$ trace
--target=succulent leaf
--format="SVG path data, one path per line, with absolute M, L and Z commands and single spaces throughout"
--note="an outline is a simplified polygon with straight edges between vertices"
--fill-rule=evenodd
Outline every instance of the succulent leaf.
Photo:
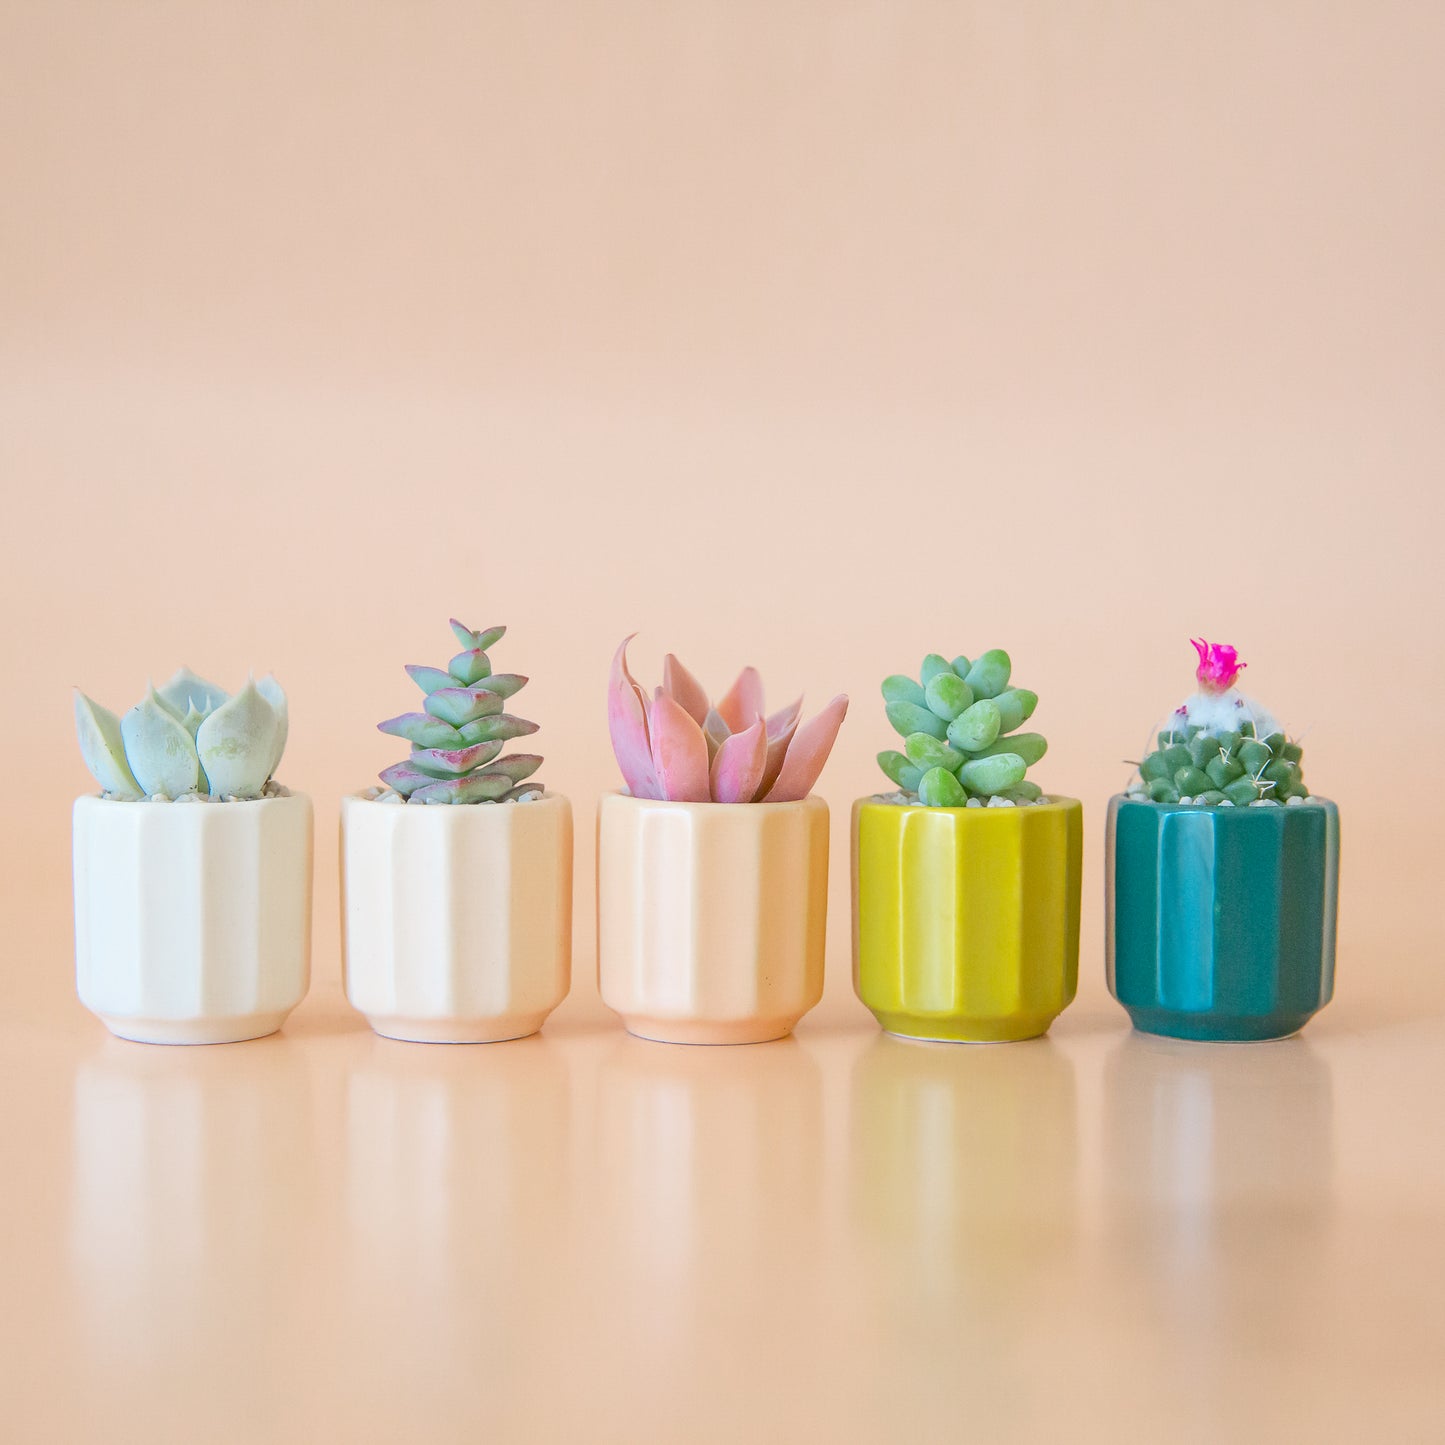
M 972 666 L 970 659 L 963 655 L 958 655 L 952 661 L 951 666 L 955 673 L 961 678 L 965 679 Z
M 467 724 L 461 730 L 469 745 L 478 742 L 500 740 L 505 741 L 532 734 L 540 730 L 537 723 L 504 713 L 481 718 Z
M 405 669 L 408 674 L 424 693 L 429 695 L 440 689 L 456 687 L 456 681 L 448 671 L 439 668 L 416 665 L 407 665 Z
M 286 695 L 273 675 L 268 673 L 256 683 L 257 689 L 272 707 L 277 719 L 277 733 L 274 745 L 274 754 L 270 762 L 269 776 L 274 776 L 279 766 L 289 735 L 289 708 Z
M 466 776 L 448 778 L 440 781 L 430 781 L 412 791 L 409 801 L 424 804 L 466 804 L 497 800 L 510 792 L 511 782 L 504 776 L 485 776 L 479 773 Z
M 926 733 L 915 733 L 905 741 L 905 750 L 908 761 L 925 771 L 941 767 L 955 774 L 965 761 L 965 755 Z
M 919 680 L 925 689 L 934 678 L 945 673 L 952 673 L 952 667 L 948 660 L 936 653 L 930 653 L 924 659 L 920 669 Z
M 1008 798 L 1015 802 L 1034 802 L 1042 796 L 1042 790 L 1039 785 L 1027 779 L 1026 779 L 1007 789 L 1000 795 Z
M 414 750 L 409 760 L 412 766 L 439 776 L 461 776 L 476 770 L 492 760 L 501 747 L 501 742 L 485 742 L 458 749 L 432 748 Z
M 926 706 L 926 692 L 924 687 L 913 678 L 902 674 L 896 674 L 884 679 L 881 690 L 885 702 L 907 702 L 920 707 Z
M 993 699 L 999 708 L 1001 721 L 1000 731 L 1006 734 L 1012 732 L 1031 717 L 1038 703 L 1038 694 L 1026 689 L 1008 688 Z
M 747 803 L 753 801 L 762 783 L 768 756 L 768 743 L 765 720 L 759 717 L 749 728 L 732 735 L 721 744 L 712 760 L 709 779 L 711 800 L 720 803 Z
M 663 796 L 653 765 L 651 745 L 641 691 L 627 668 L 626 649 L 632 634 L 621 643 L 614 656 L 610 671 L 607 706 L 609 729 L 614 754 L 628 789 L 633 797 L 655 799 Z
M 476 650 L 487 651 L 498 643 L 507 631 L 505 625 L 476 631 L 467 627 L 454 617 L 450 622 L 451 628 L 462 648 L 468 651 Z
M 418 788 L 438 781 L 435 777 L 416 768 L 408 761 L 392 765 L 381 772 L 379 776 L 384 783 L 402 796 L 407 797 Z
M 818 714 L 797 728 L 788 747 L 778 778 L 765 795 L 765 800 L 771 802 L 799 801 L 807 797 L 827 760 L 847 711 L 848 697 L 838 694 Z
M 544 760 L 540 755 L 513 754 L 496 762 L 491 762 L 480 770 L 481 775 L 489 777 L 505 777 L 513 787 L 533 776 L 541 766 Z
M 1000 649 L 993 649 L 984 653 L 974 662 L 966 678 L 976 698 L 992 699 L 1007 688 L 1011 670 L 1011 661 L 1007 652 Z
M 766 722 L 767 749 L 764 771 L 752 801 L 765 798 L 780 774 L 787 752 L 797 728 L 801 716 L 802 698 L 800 697 L 787 707 L 770 716 Z
M 197 744 L 185 726 L 164 705 L 153 687 L 145 699 L 127 712 L 119 723 L 128 764 L 141 789 L 147 794 L 174 798 L 197 790 L 200 785 L 200 766 L 197 756 Z
M 469 723 L 499 714 L 504 706 L 504 700 L 498 695 L 482 688 L 459 688 L 455 686 L 436 690 L 428 696 L 424 705 L 427 713 L 457 728 Z
M 973 693 L 968 684 L 950 669 L 935 675 L 928 683 L 925 692 L 926 706 L 946 722 L 952 722 L 974 703 Z
M 199 727 L 194 745 L 213 796 L 257 797 L 271 775 L 281 723 L 276 711 L 250 679 L 242 690 L 211 713 Z
M 716 705 L 717 710 L 729 727 L 730 732 L 737 733 L 749 727 L 756 718 L 765 715 L 764 692 L 761 678 L 756 668 L 749 666 L 743 668 L 731 688 Z
M 420 747 L 441 747 L 454 748 L 466 746 L 466 742 L 461 733 L 449 723 L 425 713 L 412 712 L 378 723 L 378 731 L 390 735 L 400 737 Z
M 1018 754 L 1004 753 L 985 758 L 970 760 L 963 765 L 959 774 L 960 781 L 971 791 L 982 796 L 992 796 L 1014 787 L 1023 781 L 1028 766 Z
M 485 689 L 505 699 L 509 699 L 521 690 L 528 682 L 528 678 L 522 675 L 493 673 L 485 679 Z
M 900 787 L 905 787 L 904 775 L 911 770 L 917 771 L 905 754 L 896 751 L 888 750 L 878 753 L 877 758 L 878 765 L 892 781 Z
M 696 678 L 675 655 L 669 653 L 664 657 L 663 676 L 663 689 L 700 725 L 704 725 L 711 709 L 706 693 Z
M 156 692 L 162 705 L 179 720 L 183 720 L 192 705 L 204 717 L 225 702 L 229 696 L 224 689 L 199 677 L 187 667 L 183 666 Z
M 85 765 L 105 793 L 117 798 L 133 799 L 142 796 L 142 791 L 127 762 L 119 717 L 75 688 L 74 701 L 76 726 L 79 743 Z
M 659 688 L 654 696 L 651 715 L 653 768 L 665 798 L 670 801 L 699 802 L 711 801 L 707 743 L 701 728 L 679 703 Z
M 487 653 L 482 649 L 463 650 L 455 655 L 448 664 L 448 672 L 451 678 L 465 687 L 472 687 L 490 676 L 492 669 Z
M 974 753 L 988 747 L 999 735 L 1002 720 L 998 706 L 991 698 L 981 698 L 947 726 L 946 735 L 954 747 L 965 753 Z
M 936 767 L 923 773 L 917 788 L 920 803 L 930 807 L 962 807 L 967 803 L 968 793 L 953 772 L 941 767 Z
M 901 701 L 886 704 L 885 713 L 891 726 L 904 738 L 918 732 L 926 732 L 942 741 L 947 736 L 949 725 L 926 707 Z
M 983 748 L 971 750 L 973 756 L 985 757 L 1009 752 L 1022 756 L 1029 767 L 1037 764 L 1047 752 L 1047 741 L 1042 734 L 1030 732 L 998 737 L 995 742 Z

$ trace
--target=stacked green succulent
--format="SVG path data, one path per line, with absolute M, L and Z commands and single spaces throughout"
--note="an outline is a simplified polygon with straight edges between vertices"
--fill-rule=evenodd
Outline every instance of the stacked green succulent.
M 1042 734 L 1015 732 L 1033 714 L 1039 698 L 1030 690 L 1010 686 L 1011 662 L 1007 653 L 994 648 L 972 661 L 963 655 L 949 661 L 937 653 L 925 657 L 917 680 L 904 675 L 889 676 L 881 685 L 889 722 L 904 739 L 904 752 L 886 751 L 878 755 L 879 766 L 902 791 L 916 796 L 925 806 L 964 807 L 971 799 L 1024 803 L 1038 800 L 1043 790 L 1025 778 L 1027 769 L 1042 758 L 1048 746 Z
M 1242 721 L 1238 729 L 1216 732 L 1177 720 L 1160 730 L 1155 747 L 1138 765 L 1143 794 L 1155 802 L 1245 806 L 1264 799 L 1284 803 L 1293 798 L 1305 799 L 1310 795 L 1302 776 L 1302 748 L 1277 731 L 1259 739 L 1254 722 Z
M 497 760 L 506 741 L 538 731 L 538 724 L 503 712 L 504 703 L 528 682 L 525 676 L 493 673 L 487 651 L 505 635 L 505 626 L 473 631 L 454 619 L 450 624 L 463 649 L 444 669 L 411 665 L 405 669 L 426 696 L 423 712 L 405 714 L 378 724 L 380 731 L 409 740 L 413 747 L 408 759 L 381 772 L 381 780 L 410 802 L 452 804 L 517 801 L 525 795 L 542 793 L 543 784 L 529 780 L 544 760 L 540 756 L 518 754 Z

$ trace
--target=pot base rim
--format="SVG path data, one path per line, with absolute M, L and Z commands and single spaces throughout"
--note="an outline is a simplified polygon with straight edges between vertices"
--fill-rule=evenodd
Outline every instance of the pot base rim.
M 505 1018 L 496 1016 L 480 1018 L 430 1018 L 407 1016 L 364 1014 L 368 1025 L 378 1036 L 395 1042 L 448 1045 L 469 1045 L 507 1042 L 534 1036 L 539 1032 L 552 1009 Z
M 130 1042 L 168 1046 L 196 1046 L 245 1042 L 269 1036 L 279 1031 L 292 1009 L 262 1011 L 217 1019 L 209 1018 L 167 1019 L 96 1014 L 114 1036 Z

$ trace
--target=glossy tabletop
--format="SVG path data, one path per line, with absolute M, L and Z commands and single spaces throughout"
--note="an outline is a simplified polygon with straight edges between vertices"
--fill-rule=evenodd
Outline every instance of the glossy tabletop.
M 743 1048 L 688 1048 L 634 1040 L 608 1021 L 587 978 L 540 1037 L 496 1046 L 416 1045 L 375 1038 L 324 976 L 281 1034 L 255 1043 L 180 1050 L 112 1039 L 69 995 L 57 947 L 53 975 L 17 986 L 0 1028 L 0 1140 L 8 1178 L 0 1199 L 0 1396 L 13 1440 L 585 1440 L 594 1441 L 1072 1439 L 1427 1439 L 1445 1425 L 1439 1366 L 1445 1355 L 1445 1034 L 1438 995 L 1415 1021 L 1360 988 L 1294 1040 L 1241 1047 L 1176 1043 L 1131 1033 L 1094 976 L 1045 1040 L 993 1046 L 915 1044 L 884 1036 L 838 985 L 792 1040 Z

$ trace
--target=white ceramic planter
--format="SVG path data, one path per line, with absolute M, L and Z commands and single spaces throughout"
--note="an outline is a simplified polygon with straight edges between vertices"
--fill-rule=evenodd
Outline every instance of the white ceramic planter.
M 309 982 L 313 814 L 309 797 L 296 795 L 239 802 L 121 802 L 88 795 L 75 801 L 73 843 L 77 989 L 81 1001 L 118 1036 L 142 1042 L 184 1044 L 236 1042 L 273 1033 L 305 995 Z
M 573 833 L 570 803 L 558 794 L 547 794 L 531 803 L 440 806 L 382 803 L 359 795 L 343 798 L 341 816 L 344 975 L 349 1001 L 383 1036 L 415 1042 L 494 1042 L 534 1034 L 569 991 L 570 979 Z
M 663 1042 L 717 1044 L 762 1042 L 784 1036 L 822 998 L 828 863 L 828 808 L 817 796 L 789 803 L 735 804 L 666 802 L 610 793 L 601 800 L 598 818 L 598 977 L 603 1000 L 634 1034 Z

